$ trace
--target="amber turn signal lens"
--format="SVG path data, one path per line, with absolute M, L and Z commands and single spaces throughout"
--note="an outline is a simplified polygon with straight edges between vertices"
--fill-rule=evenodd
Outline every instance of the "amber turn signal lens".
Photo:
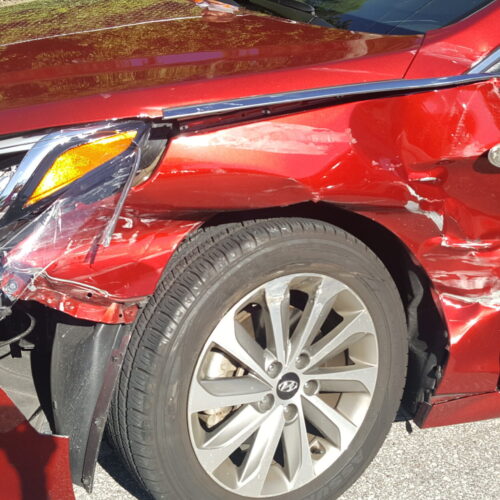
M 30 197 L 25 206 L 29 206 L 51 195 L 96 168 L 125 151 L 130 145 L 137 134 L 136 130 L 114 134 L 68 150 L 58 157 L 50 168 L 46 173 L 37 187 Z

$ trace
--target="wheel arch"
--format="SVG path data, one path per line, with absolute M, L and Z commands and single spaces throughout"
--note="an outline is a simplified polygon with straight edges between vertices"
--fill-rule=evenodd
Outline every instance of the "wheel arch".
M 448 356 L 448 333 L 445 321 L 438 305 L 433 298 L 432 284 L 426 272 L 403 242 L 387 228 L 365 216 L 329 203 L 317 203 L 307 202 L 285 207 L 276 207 L 268 209 L 220 213 L 208 219 L 204 225 L 210 226 L 259 218 L 290 217 L 301 217 L 314 219 L 333 224 L 347 231 L 365 243 L 382 261 L 390 273 L 398 289 L 405 310 L 410 346 L 406 384 L 398 417 L 401 420 L 413 418 L 416 414 L 419 404 L 429 400 L 441 378 Z

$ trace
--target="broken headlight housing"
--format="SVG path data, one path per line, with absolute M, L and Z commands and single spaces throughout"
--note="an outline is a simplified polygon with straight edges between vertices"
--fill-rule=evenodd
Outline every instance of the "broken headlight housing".
M 4 139 L 0 144 L 0 225 L 5 225 L 30 213 L 38 211 L 66 193 L 70 187 L 75 195 L 91 190 L 99 185 L 109 187 L 101 193 L 103 198 L 110 194 L 114 189 L 125 184 L 124 178 L 133 177 L 139 168 L 142 148 L 147 143 L 150 127 L 143 122 L 131 121 L 130 122 L 110 123 L 63 129 L 29 137 Z M 115 178 L 113 183 L 106 182 L 111 177 Z
M 52 281 L 51 270 L 64 265 L 64 256 L 92 265 L 100 247 L 109 246 L 130 189 L 136 184 L 145 181 L 155 168 L 165 148 L 166 140 L 164 131 L 148 122 L 135 120 L 120 122 L 116 121 L 47 131 L 29 136 L 0 138 L 0 289 L 10 303 L 21 298 L 25 299 L 41 280 Z

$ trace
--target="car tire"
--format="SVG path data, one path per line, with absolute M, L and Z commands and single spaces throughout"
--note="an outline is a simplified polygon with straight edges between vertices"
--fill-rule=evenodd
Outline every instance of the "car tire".
M 186 239 L 173 256 L 162 281 L 136 321 L 113 400 L 107 426 L 111 441 L 134 476 L 155 499 L 233 499 L 266 497 L 291 499 L 336 499 L 359 477 L 378 451 L 389 430 L 399 406 L 406 375 L 408 345 L 405 317 L 398 291 L 388 271 L 375 254 L 354 236 L 332 225 L 314 220 L 295 218 L 275 218 L 204 227 Z M 219 401 L 228 403 L 212 408 Z

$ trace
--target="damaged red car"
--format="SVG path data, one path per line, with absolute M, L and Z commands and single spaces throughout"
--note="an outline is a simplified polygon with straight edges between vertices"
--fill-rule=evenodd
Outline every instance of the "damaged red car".
M 500 11 L 499 1 L 247 0 L 240 5 L 207 1 L 65 2 L 16 2 L 0 9 L 0 489 L 4 498 L 72 498 L 72 482 L 90 490 L 103 433 L 145 490 L 157 499 L 336 498 L 346 490 L 371 462 L 395 419 L 413 421 L 423 428 L 499 417 L 500 295 Z

